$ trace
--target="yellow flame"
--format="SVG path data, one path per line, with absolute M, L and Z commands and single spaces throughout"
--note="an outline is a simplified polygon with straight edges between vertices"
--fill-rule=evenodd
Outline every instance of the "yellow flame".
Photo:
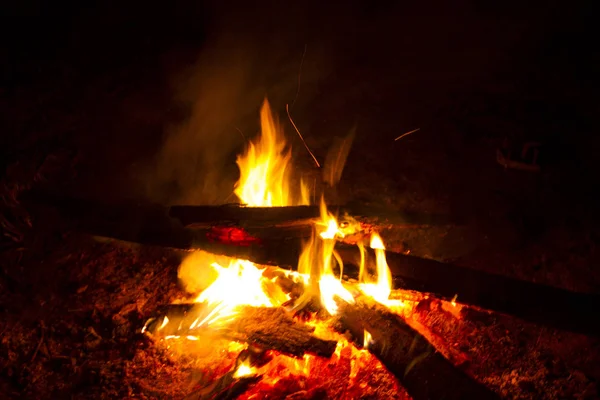
M 379 303 L 391 306 L 392 302 L 389 298 L 392 288 L 392 280 L 390 271 L 387 262 L 385 252 L 385 247 L 381 238 L 377 233 L 372 233 L 371 238 L 370 247 L 374 249 L 376 258 L 376 282 L 364 282 L 367 278 L 365 273 L 361 273 L 362 277 L 363 281 L 359 286 L 362 292 L 370 296 Z M 364 265 L 361 265 L 361 272 L 364 270 Z
M 300 193 L 298 197 L 294 197 L 290 185 L 290 168 L 291 152 L 283 134 L 283 130 L 274 118 L 268 101 L 265 99 L 260 113 L 261 133 L 257 140 L 250 142 L 245 154 L 238 157 L 236 162 L 240 170 L 240 180 L 236 183 L 234 192 L 245 204 L 255 207 L 267 207 L 301 205 L 309 205 L 309 191 L 304 183 L 300 181 Z
M 157 329 L 159 330 L 163 329 L 168 323 L 169 322 L 169 318 L 166 316 L 165 316 L 159 328 Z
M 363 347 L 364 349 L 368 348 L 373 342 L 372 336 L 365 328 L 364 332 Z
M 310 294 L 314 296 L 318 296 L 324 308 L 332 315 L 336 314 L 338 309 L 336 298 L 340 298 L 349 303 L 354 302 L 353 296 L 343 285 L 341 281 L 341 275 L 339 278 L 334 275 L 333 268 L 334 257 L 342 269 L 343 267 L 341 259 L 335 256 L 334 248 L 335 244 L 335 239 L 344 235 L 340 229 L 336 219 L 328 210 L 322 198 L 320 206 L 320 219 L 315 225 L 312 238 L 305 246 L 299 260 L 298 268 L 299 274 L 304 274 L 309 276 L 309 284 L 307 289 Z
M 267 279 L 262 276 L 263 271 L 250 261 L 237 259 L 231 259 L 228 267 L 223 267 L 215 262 L 210 265 L 217 273 L 217 277 L 194 301 L 198 303 L 205 303 L 210 307 L 208 314 L 198 318 L 190 325 L 189 330 L 213 324 L 218 321 L 222 322 L 236 315 L 236 308 L 243 305 L 259 307 L 271 307 L 281 305 L 265 293 L 265 284 Z M 163 321 L 161 328 L 167 323 Z
M 233 375 L 234 378 L 238 378 L 247 376 L 251 376 L 256 374 L 256 368 L 252 367 L 247 360 L 241 363 L 238 367 Z
M 208 315 L 204 315 L 193 322 L 191 329 L 229 320 L 236 316 L 236 307 L 243 305 L 272 307 L 284 303 L 276 295 L 276 291 L 262 275 L 263 271 L 249 261 L 241 260 L 230 260 L 227 268 L 222 267 L 224 261 L 212 259 L 201 254 L 183 262 L 179 275 L 189 291 L 203 290 L 195 301 L 210 304 Z M 240 180 L 236 183 L 234 192 L 246 205 L 259 207 L 289 206 L 309 204 L 309 192 L 306 185 L 301 182 L 297 191 L 292 190 L 292 181 L 290 172 L 291 158 L 291 150 L 286 141 L 281 127 L 274 118 L 268 102 L 265 98 L 260 114 L 261 132 L 258 138 L 250 143 L 245 153 L 237 157 L 237 164 L 240 170 Z M 318 298 L 325 309 L 331 314 L 336 314 L 338 306 L 336 302 L 338 298 L 350 303 L 354 301 L 352 294 L 342 285 L 341 278 L 334 275 L 333 268 L 336 262 L 342 270 L 343 265 L 340 258 L 334 251 L 335 241 L 356 228 L 356 223 L 341 229 L 335 216 L 328 212 L 324 199 L 320 205 L 320 219 L 315 225 L 311 239 L 304 248 L 299 260 L 297 277 L 304 281 L 306 299 Z M 211 278 L 205 269 L 200 278 L 189 279 L 203 269 L 195 267 L 199 262 L 205 267 L 211 265 L 216 274 L 213 282 L 209 284 Z
M 456 295 L 452 298 L 451 303 L 453 307 L 456 307 L 457 305 L 456 301 L 458 296 L 458 294 L 454 294 Z

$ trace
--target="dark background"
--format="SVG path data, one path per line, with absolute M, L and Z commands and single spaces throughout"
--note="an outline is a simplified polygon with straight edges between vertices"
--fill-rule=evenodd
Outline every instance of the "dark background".
M 37 185 L 99 200 L 131 198 L 161 203 L 214 204 L 232 200 L 231 188 L 238 176 L 234 156 L 243 150 L 244 139 L 258 132 L 258 108 L 266 95 L 283 121 L 294 149 L 297 170 L 309 171 L 314 167 L 285 117 L 285 103 L 293 103 L 292 113 L 310 148 L 322 162 L 333 139 L 356 127 L 358 133 L 337 193 L 338 200 L 382 204 L 392 208 L 454 214 L 471 220 L 469 229 L 443 245 L 428 238 L 412 238 L 412 247 L 422 244 L 425 255 L 452 260 L 479 251 L 489 255 L 490 245 L 502 254 L 534 244 L 543 249 L 558 240 L 551 232 L 595 249 L 598 238 L 593 230 L 596 217 L 595 191 L 598 180 L 597 98 L 598 60 L 593 7 L 585 3 L 500 1 L 462 1 L 451 2 L 358 1 L 346 2 L 163 2 L 13 2 L 3 6 L 1 169 L 8 181 L 22 181 L 24 164 L 50 165 Z M 496 151 L 507 139 L 518 149 L 524 141 L 542 141 L 542 173 L 505 170 L 496 162 Z M 588 279 L 594 269 L 588 262 L 578 278 L 586 289 L 598 288 L 597 278 Z M 395 143 L 394 138 L 417 127 L 421 130 Z M 549 280 L 558 285 L 575 285 L 560 279 Z

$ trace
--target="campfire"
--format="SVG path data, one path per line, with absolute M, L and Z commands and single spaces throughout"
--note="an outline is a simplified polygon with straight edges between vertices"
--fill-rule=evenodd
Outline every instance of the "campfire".
M 73 282 L 88 282 L 73 290 L 67 314 L 61 307 L 60 318 L 73 319 L 72 340 L 60 340 L 65 331 L 57 324 L 41 324 L 39 338 L 31 335 L 23 365 L 49 369 L 33 388 L 51 383 L 54 369 L 68 365 L 74 374 L 102 386 L 98 371 L 112 372 L 113 392 L 123 396 L 141 393 L 157 398 L 220 399 L 351 399 L 355 398 L 486 399 L 518 390 L 536 395 L 545 390 L 552 368 L 544 361 L 511 367 L 527 346 L 530 360 L 558 330 L 577 340 L 583 335 L 598 337 L 600 324 L 595 317 L 600 301 L 597 295 L 569 291 L 419 256 L 402 245 L 394 234 L 411 235 L 415 228 L 437 229 L 461 226 L 461 218 L 376 207 L 368 204 L 336 204 L 330 195 L 339 180 L 350 142 L 346 140 L 325 158 L 324 166 L 303 176 L 295 169 L 290 146 L 265 100 L 261 113 L 262 131 L 236 160 L 241 176 L 232 189 L 240 203 L 208 206 L 107 203 L 34 189 L 23 192 L 18 198 L 39 222 L 52 206 L 72 231 L 91 235 L 74 235 L 57 261 L 72 260 Z M 88 251 L 87 264 L 80 266 L 80 242 L 103 243 L 104 257 Z M 529 341 L 522 341 L 523 329 L 531 331 Z M 94 327 L 81 331 L 90 320 Z M 566 372 L 561 382 L 571 379 Z M 315 180 L 314 171 L 323 175 Z M 516 368 L 526 372 L 518 376 Z
M 195 367 L 203 371 L 203 378 L 196 383 L 193 395 L 198 398 L 231 398 L 256 399 L 279 398 L 410 398 L 409 393 L 437 395 L 441 392 L 428 388 L 424 379 L 435 368 L 452 382 L 446 385 L 459 397 L 494 398 L 493 394 L 457 369 L 430 345 L 424 328 L 418 333 L 418 323 L 410 320 L 417 302 L 427 297 L 412 291 L 393 290 L 393 280 L 386 258 L 385 246 L 380 235 L 347 215 L 341 218 L 328 209 L 326 198 L 321 197 L 318 207 L 318 216 L 306 220 L 304 226 L 309 232 L 295 261 L 281 265 L 275 260 L 262 264 L 240 257 L 232 257 L 207 250 L 192 251 L 182 262 L 179 269 L 179 281 L 190 296 L 159 308 L 141 330 L 174 359 L 192 359 Z M 263 210 L 267 208 L 290 209 L 307 206 L 314 195 L 302 179 L 294 176 L 290 147 L 266 100 L 260 112 L 261 133 L 236 160 L 241 173 L 234 192 L 245 207 Z M 211 226 L 212 241 L 229 246 L 244 248 L 261 240 L 242 228 Z M 359 259 L 349 264 L 335 247 L 346 240 L 358 249 Z M 452 301 L 453 313 L 459 314 L 461 306 Z M 214 233 L 228 231 L 225 236 Z

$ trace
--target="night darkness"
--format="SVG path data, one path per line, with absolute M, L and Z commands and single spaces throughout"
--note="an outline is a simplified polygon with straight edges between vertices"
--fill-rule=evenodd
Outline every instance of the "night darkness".
M 158 247 L 120 247 L 109 242 L 98 243 L 76 229 L 77 222 L 57 211 L 55 199 L 85 199 L 99 204 L 174 205 L 214 205 L 232 202 L 232 187 L 239 175 L 234 158 L 259 130 L 258 112 L 265 95 L 279 116 L 293 147 L 294 167 L 307 174 L 319 175 L 286 116 L 287 103 L 309 147 L 322 162 L 333 143 L 355 128 L 356 135 L 339 186 L 327 192 L 332 203 L 381 207 L 398 216 L 408 213 L 446 216 L 457 224 L 414 228 L 386 227 L 382 234 L 389 248 L 490 273 L 596 296 L 600 295 L 600 222 L 596 196 L 600 174 L 598 75 L 600 65 L 594 9 L 590 3 L 459 0 L 454 2 L 365 1 L 333 2 L 299 1 L 218 2 L 198 1 L 150 2 L 132 1 L 48 2 L 28 0 L 1 5 L 0 159 L 0 392 L 9 398 L 171 398 L 124 377 L 137 361 L 135 331 L 149 306 L 168 301 L 177 288 L 175 276 L 180 255 Z M 472 323 L 474 334 L 458 346 L 473 359 L 464 370 L 504 398 L 600 398 L 600 329 L 582 334 L 497 314 Z M 530 164 L 532 153 L 518 160 L 524 144 L 535 142 L 538 149 L 535 171 L 502 166 L 497 154 Z M 429 320 L 432 329 L 452 342 L 458 333 Z M 89 347 L 89 327 L 104 340 L 99 347 Z M 129 303 L 138 302 L 142 290 L 146 304 L 122 313 Z M 162 293 L 150 294 L 159 278 L 164 279 Z M 140 283 L 139 274 L 151 274 L 154 283 Z M 418 128 L 416 132 L 394 142 L 395 137 Z

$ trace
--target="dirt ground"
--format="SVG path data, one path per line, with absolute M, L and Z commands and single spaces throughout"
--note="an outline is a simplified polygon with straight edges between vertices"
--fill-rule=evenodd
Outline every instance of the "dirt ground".
M 595 84 L 598 58 L 589 40 L 594 36 L 586 9 L 563 10 L 553 2 L 524 7 L 510 1 L 493 6 L 472 0 L 433 7 L 389 1 L 373 7 L 358 1 L 341 7 L 304 5 L 292 10 L 271 7 L 226 11 L 213 4 L 192 5 L 183 2 L 160 9 L 148 6 L 143 17 L 136 1 L 115 11 L 107 4 L 65 13 L 15 8 L 11 36 L 3 35 L 8 60 L 2 72 L 1 107 L 2 136 L 0 144 L 2 236 L 0 262 L 0 391 L 10 398 L 179 398 L 185 393 L 169 388 L 169 380 L 185 379 L 185 374 L 135 333 L 147 312 L 177 296 L 176 271 L 181 255 L 170 250 L 100 243 L 74 232 L 53 213 L 32 221 L 17 199 L 27 188 L 44 188 L 102 200 L 131 199 L 163 203 L 216 204 L 231 201 L 231 188 L 236 179 L 235 156 L 258 128 L 257 113 L 263 97 L 267 94 L 292 140 L 297 169 L 314 175 L 315 169 L 284 115 L 288 102 L 295 121 L 317 158 L 323 161 L 334 138 L 356 128 L 356 137 L 342 179 L 332 196 L 338 202 L 356 202 L 460 216 L 465 225 L 406 230 L 384 229 L 382 235 L 391 248 L 410 249 L 412 254 L 577 291 L 600 293 L 598 210 L 592 195 L 598 185 Z M 420 321 L 471 360 L 461 367 L 504 397 L 524 399 L 600 398 L 600 340 L 532 325 L 507 316 L 470 314 L 459 320 L 433 305 L 419 313 Z M 518 147 L 526 141 L 541 141 L 541 173 L 503 169 L 496 161 L 496 151 L 507 139 Z M 36 23 L 48 33 L 43 38 L 26 29 Z M 421 130 L 394 142 L 394 138 L 417 127 Z

